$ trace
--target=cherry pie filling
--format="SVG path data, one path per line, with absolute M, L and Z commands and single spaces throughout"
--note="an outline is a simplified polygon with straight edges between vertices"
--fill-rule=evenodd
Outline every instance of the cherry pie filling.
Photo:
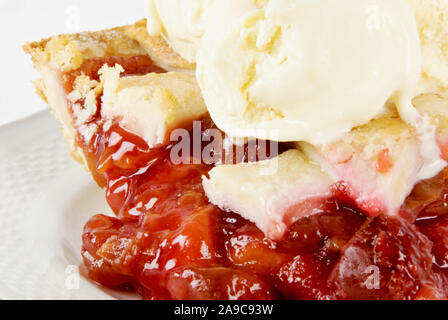
M 91 218 L 84 228 L 82 254 L 90 279 L 110 288 L 139 292 L 144 299 L 443 299 L 448 297 L 448 170 L 433 179 L 419 183 L 402 208 L 404 219 L 384 216 L 369 217 L 353 205 L 344 192 L 344 184 L 335 185 L 334 197 L 327 201 L 321 213 L 300 220 L 291 226 L 284 238 L 278 242 L 271 241 L 252 223 L 231 212 L 226 212 L 209 203 L 202 186 L 202 179 L 213 167 L 205 164 L 173 164 L 170 159 L 172 144 L 151 150 L 143 139 L 119 126 L 118 120 L 110 126 L 104 126 L 100 108 L 90 121 L 99 127 L 88 144 L 79 135 L 77 139 L 87 156 L 89 167 L 98 184 L 106 189 L 107 201 L 117 217 L 98 215 Z M 61 78 L 67 93 L 72 92 L 74 80 L 82 73 L 98 80 L 98 71 L 106 62 L 110 65 L 119 64 L 125 69 L 124 75 L 141 75 L 151 72 L 165 72 L 144 56 L 128 58 L 90 59 L 78 70 L 63 74 Z M 202 135 L 215 124 L 209 119 L 201 119 Z M 213 152 L 226 153 L 224 149 Z M 280 152 L 289 146 L 280 147 Z

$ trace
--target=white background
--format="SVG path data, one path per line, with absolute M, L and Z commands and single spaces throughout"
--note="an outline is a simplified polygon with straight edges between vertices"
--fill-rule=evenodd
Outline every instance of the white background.
M 0 55 L 0 125 L 16 120 L 44 109 L 48 106 L 36 95 L 31 81 L 39 77 L 38 73 L 33 70 L 29 57 L 23 53 L 21 46 L 28 41 L 33 41 L 53 35 L 63 33 L 72 33 L 87 30 L 96 30 L 130 23 L 145 17 L 144 0 L 18 0 L 0 0 L 0 30 L 1 34 Z

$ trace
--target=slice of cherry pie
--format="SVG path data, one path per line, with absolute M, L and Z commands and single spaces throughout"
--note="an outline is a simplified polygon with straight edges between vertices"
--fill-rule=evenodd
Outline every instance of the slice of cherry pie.
M 194 75 L 195 65 L 184 60 L 160 37 L 150 37 L 146 30 L 146 20 L 133 25 L 97 32 L 58 36 L 24 46 L 43 76 L 36 84 L 38 92 L 48 103 L 62 127 L 71 155 L 88 169 L 99 186 L 106 189 L 106 198 L 116 217 L 96 215 L 84 227 L 82 256 L 90 278 L 106 287 L 139 292 L 144 299 L 448 299 L 448 234 L 447 213 L 448 171 L 444 170 L 436 178 L 420 181 L 418 175 L 425 158 L 414 128 L 404 123 L 391 106 L 379 117 L 345 135 L 343 139 L 320 148 L 304 143 L 292 144 L 258 140 L 254 149 L 251 141 L 237 142 L 226 137 L 211 120 Z M 448 160 L 448 101 L 441 94 L 431 93 L 413 99 L 417 108 L 428 113 L 437 127 L 437 137 L 444 159 Z M 173 153 L 179 146 L 179 137 L 200 137 L 188 141 L 182 150 L 200 150 L 173 159 Z M 213 157 L 214 161 L 205 161 L 205 154 Z

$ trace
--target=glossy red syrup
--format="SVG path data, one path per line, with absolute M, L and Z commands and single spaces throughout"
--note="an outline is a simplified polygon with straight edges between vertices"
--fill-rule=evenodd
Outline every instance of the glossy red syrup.
M 302 219 L 295 223 L 280 242 L 271 241 L 252 223 L 231 212 L 225 212 L 209 203 L 202 186 L 202 178 L 213 166 L 188 164 L 174 165 L 170 159 L 170 145 L 151 150 L 144 141 L 131 132 L 125 130 L 116 123 L 105 131 L 99 112 L 93 121 L 99 128 L 88 145 L 79 136 L 78 141 L 88 156 L 89 166 L 98 184 L 106 189 L 106 198 L 117 217 L 98 215 L 91 218 L 84 228 L 82 254 L 91 279 L 107 287 L 138 292 L 144 299 L 445 299 L 448 293 L 448 206 L 445 197 L 447 171 L 443 172 L 436 178 L 418 185 L 403 207 L 403 215 L 407 219 L 379 216 L 369 219 L 346 199 L 342 184 L 334 199 L 328 200 L 322 213 Z M 113 58 L 88 61 L 79 70 L 62 76 L 67 92 L 72 91 L 74 78 L 83 72 L 95 78 L 100 67 L 105 63 L 122 65 L 128 74 L 145 74 L 149 72 L 164 72 L 145 57 Z M 202 119 L 203 135 L 215 125 L 208 119 Z M 386 152 L 379 162 L 379 166 L 387 171 L 389 164 Z

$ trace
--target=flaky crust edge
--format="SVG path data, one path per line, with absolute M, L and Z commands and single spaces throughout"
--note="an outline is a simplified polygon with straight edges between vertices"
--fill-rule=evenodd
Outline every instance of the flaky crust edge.
M 54 67 L 62 70 L 67 71 L 79 68 L 82 63 L 85 59 L 113 56 L 121 56 L 148 55 L 159 66 L 169 71 L 176 71 L 193 72 L 195 65 L 188 62 L 177 54 L 162 37 L 153 37 L 149 35 L 146 28 L 147 20 L 143 19 L 133 24 L 99 31 L 57 35 L 40 41 L 26 43 L 23 47 L 26 52 L 31 55 L 32 60 L 36 65 L 43 64 L 50 64 Z
M 35 67 L 41 73 L 42 78 L 34 81 L 36 91 L 43 100 L 50 105 L 51 111 L 59 122 L 70 152 L 71 156 L 88 170 L 88 166 L 83 152 L 76 142 L 76 130 L 73 121 L 68 113 L 65 95 L 57 80 L 61 72 L 67 72 L 78 69 L 86 59 L 109 57 L 113 56 L 128 57 L 139 55 L 147 55 L 159 66 L 169 71 L 176 71 L 190 73 L 194 72 L 195 65 L 188 62 L 182 58 L 160 37 L 151 37 L 148 33 L 146 27 L 147 19 L 142 19 L 134 24 L 97 31 L 58 35 L 38 41 L 26 43 L 23 47 L 24 51 L 30 55 Z

